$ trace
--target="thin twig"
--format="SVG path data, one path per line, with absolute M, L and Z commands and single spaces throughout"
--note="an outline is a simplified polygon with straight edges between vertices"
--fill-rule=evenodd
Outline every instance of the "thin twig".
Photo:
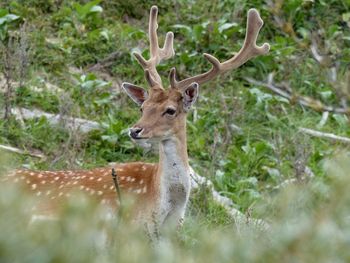
M 269 83 L 258 81 L 257 80 L 247 77 L 246 76 L 245 80 L 254 85 L 261 86 L 266 88 L 272 91 L 280 96 L 285 98 L 289 100 L 289 101 L 293 103 L 295 102 L 299 103 L 299 104 L 310 108 L 318 112 L 322 112 L 326 111 L 331 112 L 343 114 L 350 114 L 350 109 L 348 108 L 337 108 L 332 106 L 324 105 L 321 101 L 305 96 L 300 95 L 295 93 L 293 95 L 291 92 L 284 90 L 276 84 L 271 81 L 267 82 Z
M 119 205 L 118 210 L 118 218 L 121 219 L 122 211 L 122 202 L 120 189 L 118 179 L 114 168 L 112 168 L 112 176 L 113 180 L 116 190 L 118 198 Z
M 89 72 L 94 71 L 98 71 L 113 64 L 121 55 L 121 52 L 117 51 L 110 54 L 105 58 L 99 61 L 95 64 L 88 67 L 87 70 Z
M 301 127 L 299 129 L 300 132 L 316 137 L 329 139 L 334 141 L 338 141 L 344 143 L 350 144 L 350 138 L 336 135 L 331 133 L 326 133 L 310 129 Z
M 0 149 L 7 151 L 16 153 L 24 155 L 28 155 L 34 157 L 44 159 L 46 158 L 45 155 L 38 153 L 31 152 L 19 149 L 20 148 L 11 147 L 13 146 L 0 145 Z
M 314 174 L 310 167 L 306 166 L 305 167 L 303 173 L 304 175 L 300 178 L 289 178 L 283 181 L 277 185 L 273 186 L 269 185 L 265 188 L 267 189 L 278 190 L 285 188 L 290 185 L 302 182 L 307 182 L 316 176 Z

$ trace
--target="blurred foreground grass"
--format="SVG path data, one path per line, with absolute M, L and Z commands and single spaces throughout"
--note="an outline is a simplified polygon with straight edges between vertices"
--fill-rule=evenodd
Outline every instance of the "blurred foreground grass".
M 324 162 L 328 180 L 327 185 L 314 183 L 299 185 L 292 185 L 270 197 L 268 201 L 258 205 L 258 209 L 264 210 L 271 227 L 264 231 L 242 225 L 228 224 L 216 225 L 208 219 L 209 214 L 193 213 L 188 215 L 184 228 L 177 232 L 166 232 L 158 244 L 150 244 L 140 227 L 132 223 L 112 219 L 98 206 L 82 198 L 72 199 L 64 206 L 59 220 L 47 221 L 40 221 L 30 224 L 31 213 L 29 208 L 35 201 L 32 197 L 26 196 L 13 186 L 2 184 L 0 188 L 0 262 L 350 262 L 350 194 L 349 187 L 350 154 L 340 154 L 337 158 Z

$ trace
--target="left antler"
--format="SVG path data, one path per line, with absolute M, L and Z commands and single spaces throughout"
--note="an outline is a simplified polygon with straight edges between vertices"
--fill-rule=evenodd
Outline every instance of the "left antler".
M 251 9 L 248 11 L 247 26 L 245 40 L 243 46 L 240 50 L 235 56 L 228 60 L 222 63 L 216 58 L 210 54 L 204 53 L 204 57 L 212 64 L 212 68 L 208 71 L 204 73 L 179 81 L 176 80 L 176 69 L 172 68 L 170 75 L 170 83 L 172 88 L 177 88 L 179 89 L 184 88 L 195 82 L 201 84 L 207 82 L 211 80 L 217 76 L 226 72 L 237 68 L 246 62 L 250 59 L 256 56 L 261 55 L 268 53 L 270 47 L 268 43 L 265 43 L 260 47 L 256 45 L 256 41 L 260 30 L 263 24 L 263 20 L 261 19 L 257 10 L 255 9 Z
M 150 59 L 146 60 L 140 53 L 136 52 L 134 54 L 139 63 L 142 67 L 144 69 L 146 78 L 149 83 L 151 87 L 158 85 L 161 87 L 161 79 L 157 71 L 156 66 L 163 60 L 171 58 L 175 53 L 173 47 L 173 42 L 174 36 L 173 32 L 167 32 L 163 48 L 160 48 L 158 43 L 157 28 L 158 28 L 157 19 L 158 10 L 157 6 L 152 6 L 150 13 L 149 28 L 150 52 Z

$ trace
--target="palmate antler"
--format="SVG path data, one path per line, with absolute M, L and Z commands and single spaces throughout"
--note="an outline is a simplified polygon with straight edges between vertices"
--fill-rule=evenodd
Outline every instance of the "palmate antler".
M 239 67 L 249 60 L 259 55 L 267 54 L 270 48 L 269 44 L 265 43 L 261 46 L 256 46 L 256 41 L 260 30 L 263 25 L 263 21 L 256 9 L 251 9 L 248 11 L 246 35 L 243 46 L 235 56 L 226 61 L 221 63 L 219 60 L 210 54 L 204 53 L 204 57 L 212 64 L 212 68 L 208 71 L 204 73 L 178 81 L 176 75 L 176 69 L 172 68 L 169 75 L 171 88 L 182 89 L 187 87 L 193 83 L 203 84 L 213 79 L 219 75 Z M 170 58 L 175 54 L 173 48 L 173 40 L 174 36 L 172 32 L 167 33 L 163 49 L 158 47 L 157 26 L 157 19 L 158 7 L 152 6 L 150 14 L 149 28 L 150 48 L 150 52 L 151 56 L 149 60 L 144 59 L 140 53 L 134 53 L 134 54 L 139 63 L 144 69 L 146 78 L 152 88 L 157 85 L 162 89 L 162 85 L 161 79 L 156 69 L 156 67 L 162 60 Z

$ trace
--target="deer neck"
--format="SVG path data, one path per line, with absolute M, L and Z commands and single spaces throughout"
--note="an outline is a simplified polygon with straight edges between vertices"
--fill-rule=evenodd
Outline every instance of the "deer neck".
M 162 186 L 167 186 L 177 184 L 187 184 L 189 171 L 189 167 L 187 149 L 186 133 L 186 129 L 185 124 L 182 130 L 170 138 L 166 140 L 161 141 L 159 147 L 159 171 L 161 179 Z

